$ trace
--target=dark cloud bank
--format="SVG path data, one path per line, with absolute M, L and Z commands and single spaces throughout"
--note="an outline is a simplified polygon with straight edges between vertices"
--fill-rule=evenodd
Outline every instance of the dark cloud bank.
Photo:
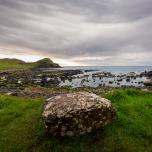
M 64 65 L 64 61 L 70 64 L 91 65 L 152 65 L 152 59 L 151 61 L 152 51 L 152 0 L 84 0 L 0 0 L 0 55 L 7 53 L 7 55 L 11 54 L 18 55 L 31 55 L 36 54 L 40 56 L 45 56 L 52 57 L 60 61 L 61 59 Z

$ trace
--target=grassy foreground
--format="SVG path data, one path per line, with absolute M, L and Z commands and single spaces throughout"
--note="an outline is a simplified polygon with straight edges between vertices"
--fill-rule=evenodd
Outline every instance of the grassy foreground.
M 43 99 L 27 99 L 12 97 L 4 96 L 0 96 L 0 152 L 31 152 L 29 151 L 38 152 L 152 152 L 152 93 L 148 92 L 143 92 L 135 90 L 118 90 L 104 95 L 113 102 L 113 104 L 117 110 L 117 119 L 113 123 L 98 131 L 94 133 L 85 136 L 74 138 L 64 138 L 46 137 L 42 120 L 41 119 L 41 115 L 43 104 Z

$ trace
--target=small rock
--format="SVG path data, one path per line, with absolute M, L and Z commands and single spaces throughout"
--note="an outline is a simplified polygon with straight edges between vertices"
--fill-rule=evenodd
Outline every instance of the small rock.
M 13 93 L 14 92 L 7 92 L 6 95 L 11 96 Z
M 152 80 L 148 80 L 150 81 L 145 81 L 144 84 L 146 86 L 152 86 Z

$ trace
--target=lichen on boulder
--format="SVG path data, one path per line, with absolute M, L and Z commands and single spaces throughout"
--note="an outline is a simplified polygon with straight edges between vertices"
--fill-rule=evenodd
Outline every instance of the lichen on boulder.
M 46 105 L 45 105 L 43 113 L 43 117 L 47 133 L 54 136 L 78 136 L 87 133 L 89 133 L 108 124 L 109 123 L 115 118 L 115 111 L 110 101 L 95 94 L 83 92 L 77 92 L 79 93 L 75 93 L 63 94 L 52 97 L 46 101 Z

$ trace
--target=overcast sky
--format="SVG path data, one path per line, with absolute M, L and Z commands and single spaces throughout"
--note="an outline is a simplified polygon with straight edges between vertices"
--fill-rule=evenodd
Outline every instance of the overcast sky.
M 49 57 L 62 65 L 130 65 L 152 65 L 152 0 L 0 0 L 0 58 L 6 57 L 23 59 L 27 61 L 33 61 L 45 57 Z

